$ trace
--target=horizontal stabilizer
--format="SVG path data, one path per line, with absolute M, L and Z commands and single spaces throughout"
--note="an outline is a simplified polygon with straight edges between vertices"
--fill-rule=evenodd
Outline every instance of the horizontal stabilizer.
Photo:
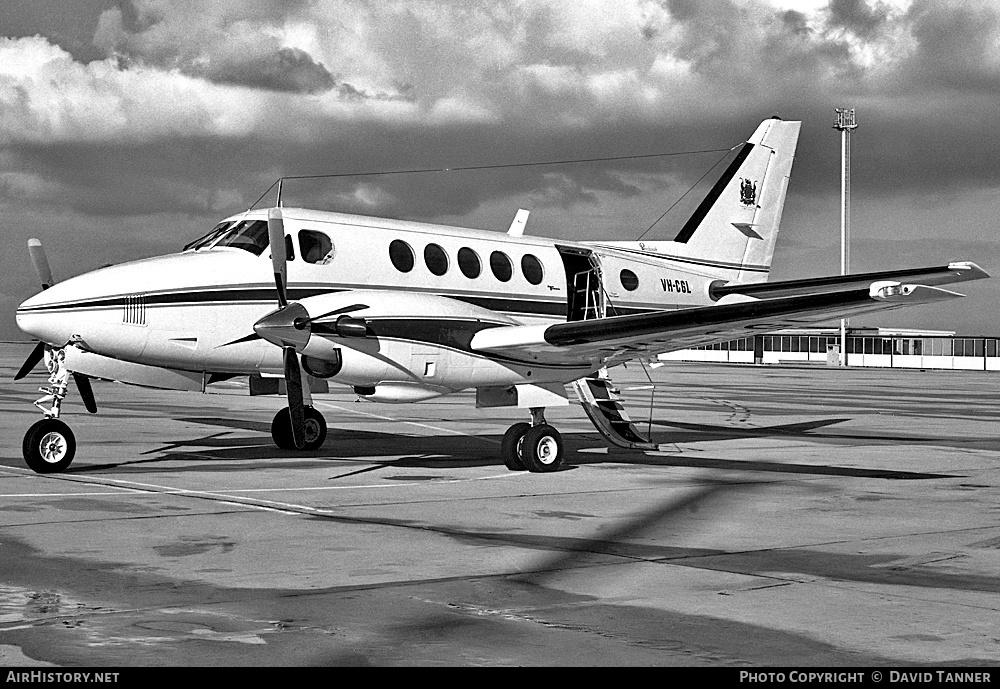
M 519 209 L 516 214 L 508 230 L 507 234 L 511 236 L 522 236 L 524 232 L 529 215 L 529 210 L 523 209 Z

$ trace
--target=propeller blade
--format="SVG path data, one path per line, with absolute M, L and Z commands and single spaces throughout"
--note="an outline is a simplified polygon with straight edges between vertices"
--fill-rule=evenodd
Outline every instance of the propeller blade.
M 287 271 L 285 245 L 285 236 L 281 208 L 270 208 L 268 212 L 268 229 L 272 263 L 277 292 L 279 307 L 285 307 L 288 303 L 286 290 L 287 278 Z
M 296 448 L 302 450 L 305 445 L 305 416 L 300 365 L 294 347 L 284 347 L 284 361 L 286 392 L 291 423 L 292 437 Z
M 28 247 L 29 255 L 35 270 L 41 282 L 43 291 L 55 283 L 52 274 L 48 261 L 40 240 L 32 238 L 28 240 Z
M 13 380 L 19 380 L 25 377 L 39 362 L 43 358 L 44 354 L 45 343 L 40 341 L 35 346 L 15 376 Z
M 97 408 L 96 401 L 90 381 L 89 377 L 83 374 L 73 372 L 72 374 L 85 407 L 90 414 L 97 414 Z

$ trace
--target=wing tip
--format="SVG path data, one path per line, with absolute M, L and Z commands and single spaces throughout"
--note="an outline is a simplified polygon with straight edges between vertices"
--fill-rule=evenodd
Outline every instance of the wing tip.
M 948 264 L 948 270 L 958 272 L 961 276 L 967 280 L 990 278 L 990 274 L 973 261 L 955 261 Z

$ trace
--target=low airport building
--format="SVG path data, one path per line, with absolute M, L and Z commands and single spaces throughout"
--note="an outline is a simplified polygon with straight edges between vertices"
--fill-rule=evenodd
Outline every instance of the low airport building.
M 955 332 L 874 328 L 848 328 L 846 340 L 846 365 L 860 367 L 888 367 L 934 369 L 1000 370 L 1000 337 L 974 336 L 958 336 Z M 763 364 L 797 363 L 840 366 L 840 328 L 823 329 L 788 329 L 660 355 L 660 361 L 712 361 L 724 363 Z

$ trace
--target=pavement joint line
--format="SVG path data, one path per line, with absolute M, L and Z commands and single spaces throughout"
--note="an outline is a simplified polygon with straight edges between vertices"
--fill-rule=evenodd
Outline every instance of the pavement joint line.
M 316 404 L 332 409 L 340 410 L 346 413 L 352 413 L 367 416 L 397 423 L 407 424 L 440 432 L 472 438 L 484 442 L 500 446 L 500 442 L 482 437 L 477 435 L 455 430 L 432 425 L 398 419 L 382 415 L 352 409 L 326 402 L 318 401 Z
M 177 488 L 155 484 L 109 479 L 103 481 L 85 480 L 63 475 L 56 478 L 74 483 L 94 483 L 116 487 L 113 483 L 123 483 L 131 485 L 121 487 L 122 490 L 130 490 L 139 494 L 160 495 L 174 495 L 208 500 L 223 504 L 293 515 L 310 514 L 322 515 L 340 518 L 347 518 L 333 510 L 279 501 L 245 497 L 214 491 L 202 491 Z M 425 482 L 411 482 L 385 486 L 377 485 L 365 486 L 373 488 L 388 488 L 425 485 Z M 465 483 L 468 479 L 458 479 L 441 482 L 454 483 Z M 74 494 L 65 494 L 58 497 L 74 497 Z M 353 487 L 345 486 L 341 487 L 329 487 L 348 489 Z

